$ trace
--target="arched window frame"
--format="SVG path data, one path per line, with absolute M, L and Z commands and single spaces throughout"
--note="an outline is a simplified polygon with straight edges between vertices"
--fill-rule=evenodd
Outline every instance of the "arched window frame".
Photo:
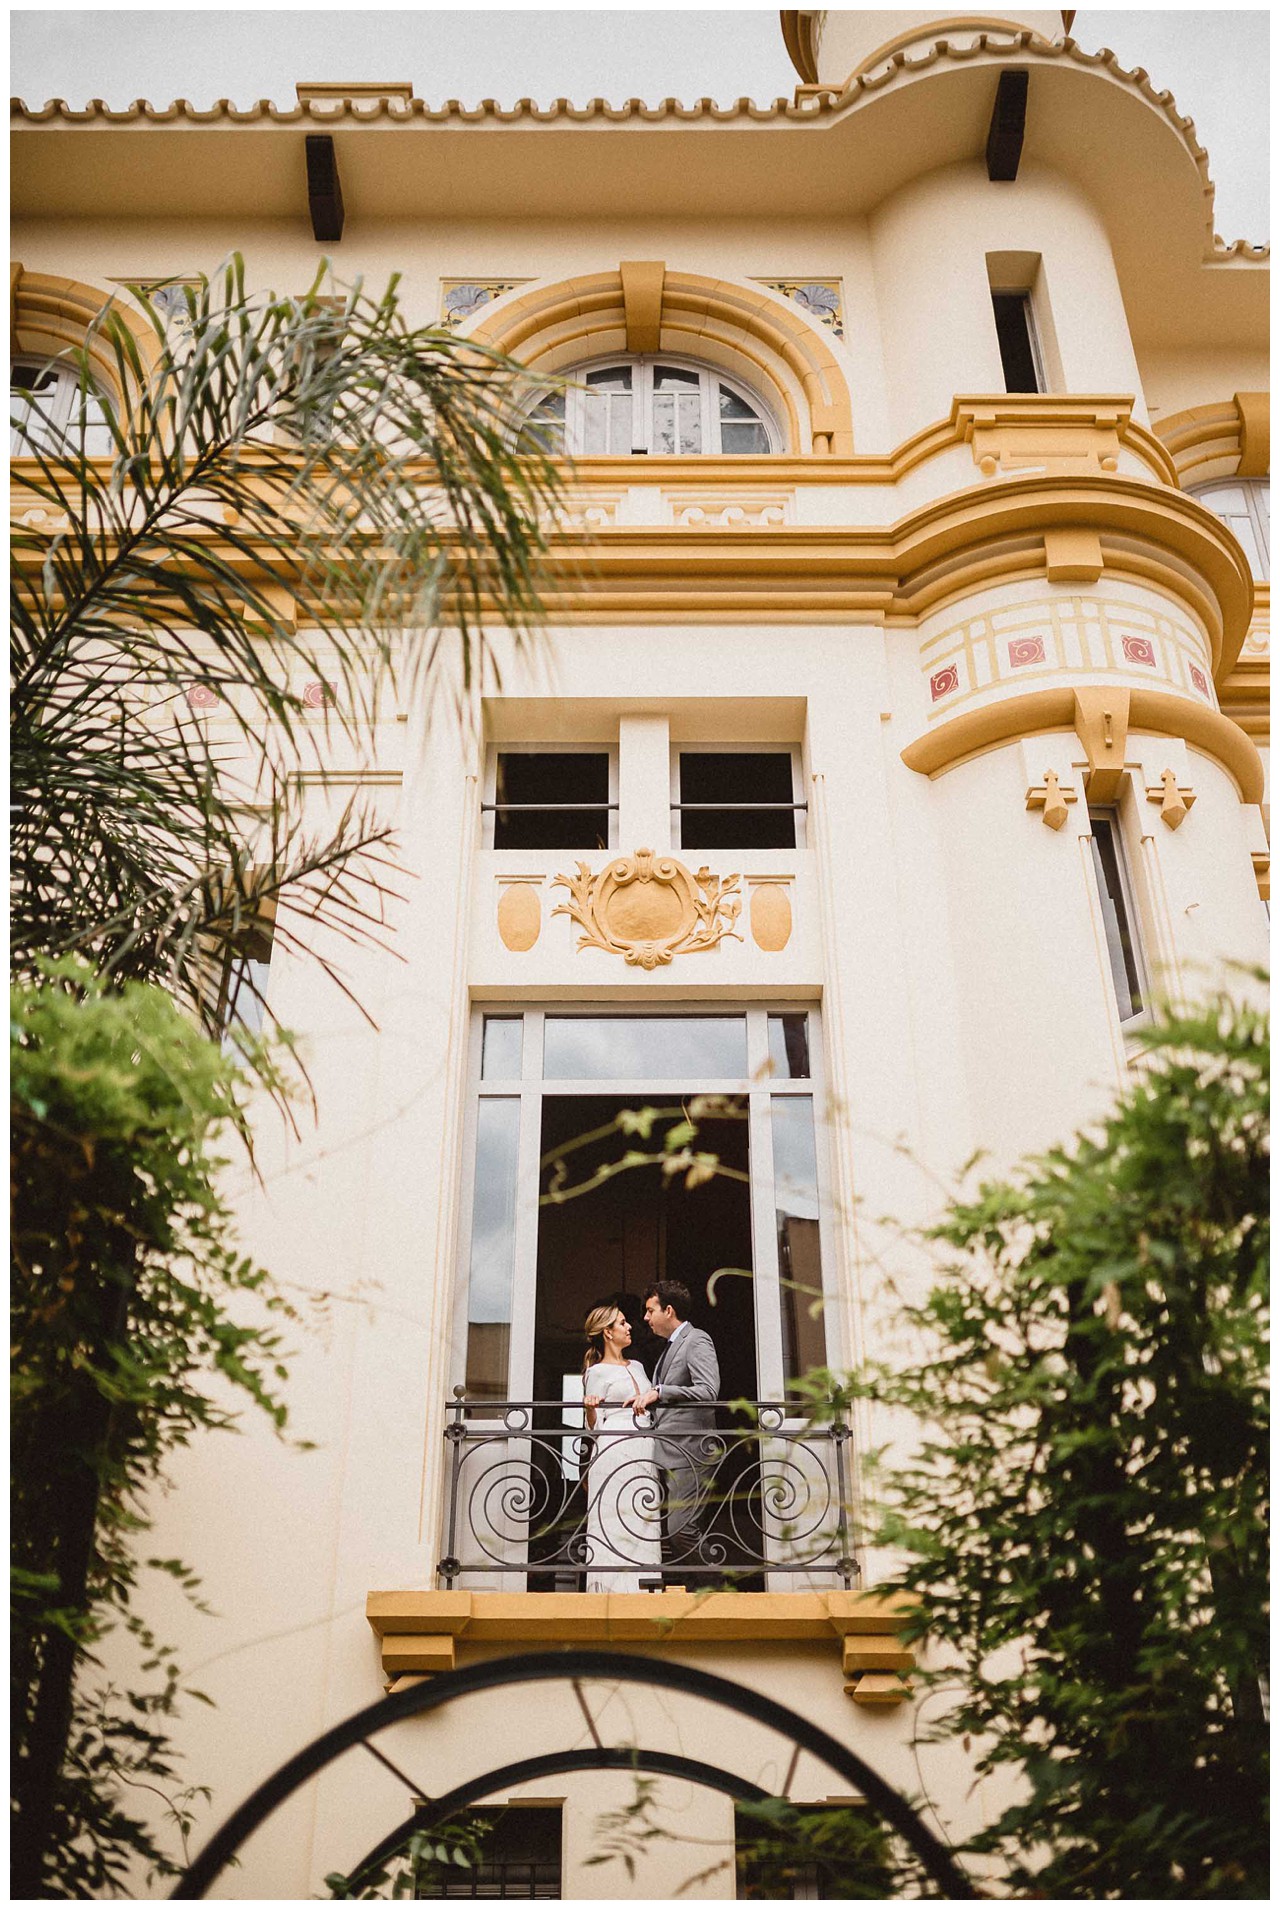
M 83 456 L 106 457 L 114 454 L 115 444 L 105 417 L 102 400 L 92 391 L 83 391 L 76 367 L 26 352 L 11 356 L 10 456 L 28 455 L 34 450 L 60 450 L 79 437 L 71 430 L 78 413 L 83 419 Z M 35 384 L 20 384 L 15 374 L 34 374 Z
M 1245 552 L 1255 579 L 1266 582 L 1269 578 L 1269 478 L 1218 477 L 1189 489 L 1189 493 L 1226 524 L 1237 538 Z
M 579 363 L 563 371 L 564 390 L 538 399 L 527 414 L 525 430 L 537 431 L 541 424 L 559 423 L 549 415 L 561 397 L 564 404 L 564 440 L 547 444 L 552 451 L 566 449 L 572 456 L 779 455 L 785 448 L 785 436 L 770 408 L 756 391 L 718 367 L 676 354 L 661 352 L 649 354 L 616 354 Z M 684 443 L 684 427 L 694 407 L 674 405 L 680 429 L 674 450 L 656 449 L 659 424 L 655 404 L 655 375 L 665 368 L 698 377 L 697 430 L 686 433 L 698 443 Z M 767 439 L 767 449 L 754 451 L 723 450 L 720 396 L 721 387 L 749 408 L 753 418 L 722 421 L 732 423 L 758 423 Z M 592 375 L 624 370 L 631 374 L 631 392 L 610 394 L 613 401 L 596 415 L 606 424 L 604 433 L 589 427 Z

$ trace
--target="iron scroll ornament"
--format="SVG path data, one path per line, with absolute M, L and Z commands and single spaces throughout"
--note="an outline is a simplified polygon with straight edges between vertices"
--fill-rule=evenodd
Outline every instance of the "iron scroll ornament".
M 691 1667 L 614 1652 L 572 1649 L 524 1654 L 489 1661 L 451 1672 L 381 1699 L 322 1734 L 284 1763 L 240 1805 L 180 1878 L 169 1900 L 200 1900 L 245 1841 L 280 1804 L 339 1755 L 387 1727 L 478 1692 L 552 1680 L 597 1679 L 659 1687 L 711 1701 L 773 1729 L 817 1758 L 861 1795 L 905 1841 L 946 1900 L 973 1900 L 979 1894 L 913 1808 L 870 1765 L 824 1730 L 787 1707 L 720 1676 Z M 617 1768 L 604 1748 L 591 1750 L 586 1768 Z M 458 1809 L 459 1792 L 437 1802 Z M 489 1789 L 504 1775 L 488 1773 Z

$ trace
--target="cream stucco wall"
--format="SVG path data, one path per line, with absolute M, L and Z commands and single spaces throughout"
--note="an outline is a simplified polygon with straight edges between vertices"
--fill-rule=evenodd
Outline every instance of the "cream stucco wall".
M 878 206 L 870 219 L 872 255 L 880 304 L 894 440 L 899 441 L 946 412 L 956 391 L 999 391 L 1004 383 L 992 314 L 987 253 L 1036 254 L 1040 261 L 1039 283 L 1033 288 L 1050 316 L 1066 392 L 1129 392 L 1137 397 L 1136 417 L 1146 420 L 1142 392 L 1107 236 L 1101 222 L 1078 188 L 1044 169 L 1027 166 L 1021 171 L 1016 192 L 993 189 L 977 160 L 918 178 Z
M 1149 980 L 1183 997 L 1266 954 L 1267 923 L 1254 872 L 1266 855 L 1251 746 L 1219 718 L 1250 607 L 1241 552 L 1173 488 L 1174 469 L 1142 425 L 1267 383 L 1258 338 L 1233 320 L 1190 344 L 1134 351 L 1107 215 L 1085 180 L 1028 157 L 1015 185 L 989 182 L 980 154 L 985 118 L 959 160 L 915 175 L 899 151 L 893 191 L 858 183 L 858 215 L 796 203 L 785 216 L 740 211 L 619 218 L 596 201 L 563 217 L 367 217 L 355 192 L 334 269 L 378 289 L 397 271 L 409 322 L 437 320 L 442 276 L 561 282 L 646 259 L 748 292 L 758 278 L 840 277 L 845 337 L 814 328 L 848 384 L 855 455 L 730 462 L 601 461 L 582 476 L 571 554 L 590 581 L 557 597 L 551 626 L 524 658 L 493 632 L 502 674 L 462 703 L 404 692 L 361 752 L 310 734 L 341 786 L 311 792 L 315 822 L 361 791 L 397 829 L 403 872 L 384 950 L 328 945 L 351 994 L 279 946 L 269 978 L 272 1013 L 298 1034 L 315 1100 L 291 1133 L 263 1109 L 255 1178 L 231 1171 L 247 1242 L 296 1305 L 288 1390 L 298 1451 L 256 1425 L 178 1454 L 152 1545 L 199 1570 L 215 1622 L 159 1591 L 159 1627 L 218 1708 L 188 1707 L 180 1725 L 188 1772 L 215 1789 L 197 1840 L 286 1756 L 383 1689 L 367 1593 L 431 1587 L 441 1551 L 445 1400 L 459 1373 L 473 1008 L 547 1003 L 812 1007 L 820 1012 L 826 1097 L 819 1132 L 835 1360 L 889 1355 L 930 1268 L 908 1231 L 935 1216 L 948 1184 L 977 1149 L 999 1170 L 1095 1119 L 1133 1073 L 1103 942 L 1087 810 L 1100 745 L 1071 699 L 1096 691 L 1121 737 L 1115 803 Z M 669 846 L 668 747 L 752 743 L 796 748 L 809 815 L 800 849 L 698 854 L 715 872 L 787 884 L 794 926 L 781 950 L 743 938 L 648 971 L 592 948 L 552 912 L 574 853 L 484 849 L 479 805 L 487 750 L 495 742 L 618 746 L 620 853 Z M 90 284 L 200 271 L 241 250 L 252 285 L 303 288 L 326 250 L 310 238 L 300 184 L 296 217 L 142 218 L 132 202 L 98 218 L 16 221 L 12 250 L 27 270 Z M 678 1646 L 683 1657 L 794 1705 L 849 1743 L 907 1795 L 923 1788 L 952 1836 L 999 1808 L 953 1751 L 919 1751 L 916 1701 L 876 1709 L 851 1701 L 832 1639 Z M 355 1752 L 271 1820 L 217 1894 L 282 1900 L 314 1895 L 405 1815 L 404 1790 L 373 1758 Z M 668 1781 L 661 1808 L 672 1835 L 631 1883 L 588 1865 L 599 1813 L 631 1797 L 621 1777 L 543 1783 L 538 1794 L 566 1797 L 566 1897 L 665 1896 L 725 1855 L 729 1806 Z M 588 1728 L 569 1691 L 551 1687 L 396 1728 L 385 1748 L 428 1791 L 520 1751 L 582 1742 Z M 650 1735 L 776 1787 L 786 1772 L 776 1740 L 665 1698 L 622 1693 L 599 1709 L 610 1742 Z M 1057 390 L 1038 404 L 1005 404 L 986 261 L 1022 258 Z M 820 47 L 822 79 L 837 84 L 897 30 L 936 15 L 829 14 Z M 496 909 L 509 876 L 537 882 L 540 934 L 526 950 L 504 943 Z M 858 1453 L 905 1437 L 903 1426 L 866 1407 L 856 1423 Z M 1175 831 L 1151 799 L 1167 771 L 1195 800 Z M 1034 804 L 1050 770 L 1074 801 L 1057 831 Z M 1196 233 L 1198 176 L 1178 143 L 1188 191 L 1174 224 Z M 803 1759 L 791 1794 L 830 1797 L 832 1783 Z M 722 1871 L 688 1894 L 728 1895 Z M 1056 14 L 1016 18 L 1056 33 Z M 988 396 L 953 421 L 956 398 Z M 773 148 L 749 148 L 762 178 Z M 903 757 L 938 746 L 921 770 Z M 886 1562 L 864 1554 L 867 1584 Z

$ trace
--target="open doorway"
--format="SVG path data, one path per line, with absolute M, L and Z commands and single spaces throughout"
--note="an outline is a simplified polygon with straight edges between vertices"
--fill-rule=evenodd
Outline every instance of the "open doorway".
M 753 1267 L 747 1111 L 699 1120 L 696 1149 L 718 1156 L 721 1171 L 692 1190 L 681 1175 L 665 1176 L 657 1165 L 622 1170 L 587 1191 L 559 1201 L 546 1201 L 558 1157 L 564 1160 L 564 1189 L 578 1188 L 633 1147 L 660 1154 L 664 1134 L 683 1117 L 679 1111 L 655 1122 L 650 1140 L 630 1139 L 614 1126 L 619 1110 L 667 1102 L 662 1095 L 632 1096 L 546 1095 L 542 1105 L 542 1200 L 538 1226 L 534 1398 L 560 1399 L 565 1375 L 580 1374 L 584 1352 L 583 1321 L 592 1306 L 614 1300 L 633 1326 L 632 1354 L 651 1376 L 662 1345 L 643 1324 L 645 1290 L 655 1279 L 680 1279 L 693 1295 L 692 1321 L 709 1332 L 717 1346 L 723 1400 L 758 1397 L 753 1282 L 739 1274 L 719 1279 L 710 1298 L 707 1285 L 718 1269 Z M 601 1130 L 597 1139 L 564 1153 L 570 1143 Z

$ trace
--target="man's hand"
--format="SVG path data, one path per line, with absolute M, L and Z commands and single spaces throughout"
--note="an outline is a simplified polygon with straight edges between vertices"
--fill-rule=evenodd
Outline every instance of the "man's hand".
M 633 1403 L 633 1412 L 637 1414 L 646 1411 L 659 1400 L 659 1393 L 657 1389 L 652 1389 L 641 1395 L 638 1395 Z

